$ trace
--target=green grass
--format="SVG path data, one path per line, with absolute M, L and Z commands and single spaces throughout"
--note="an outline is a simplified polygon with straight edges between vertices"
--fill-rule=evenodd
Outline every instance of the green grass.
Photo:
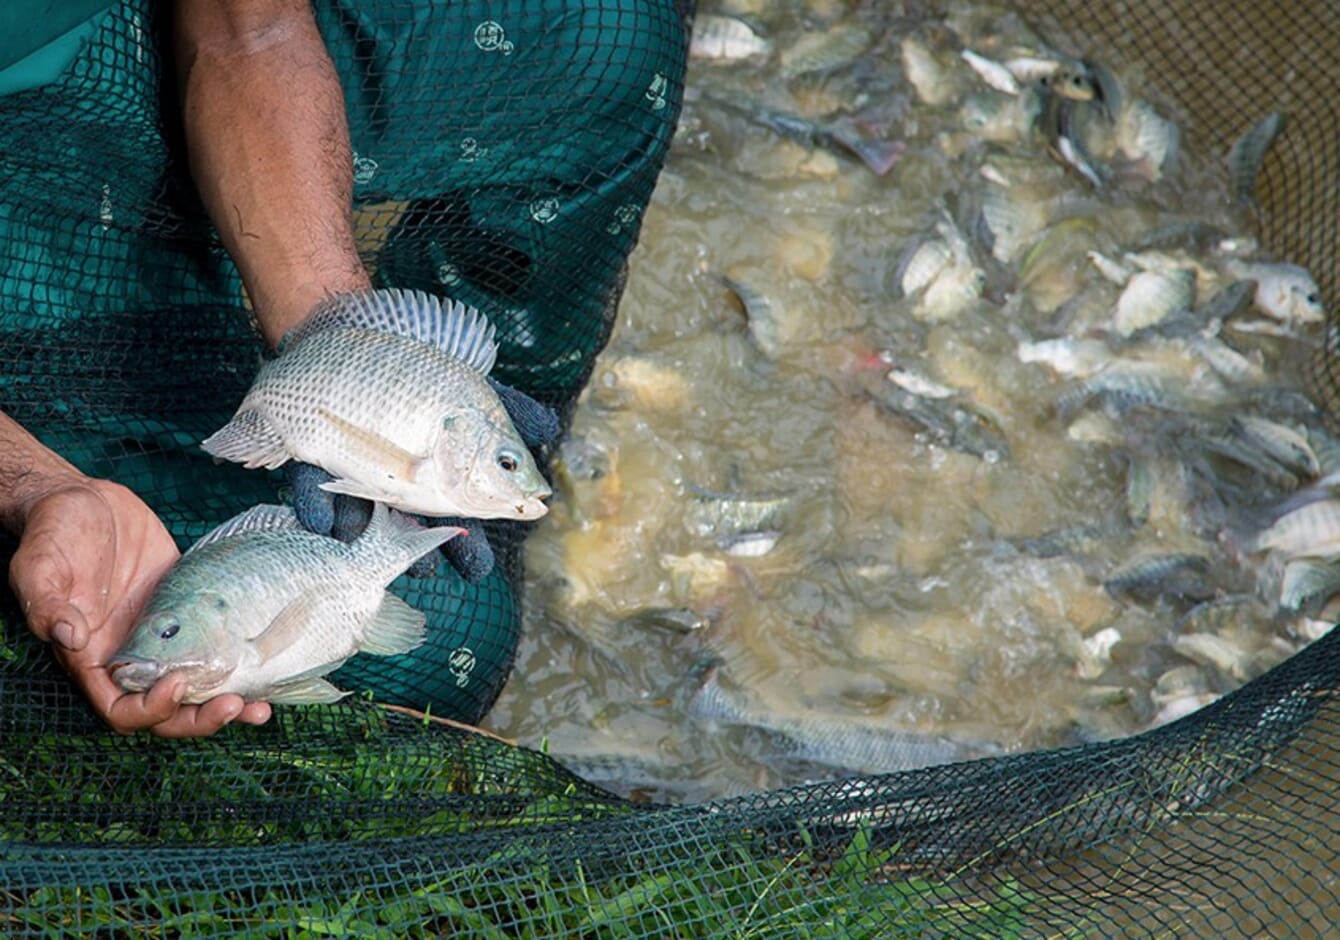
M 1084 936 L 1082 928 L 1038 932 L 1056 906 L 1004 877 L 980 876 L 976 884 L 909 870 L 894 846 L 867 828 L 827 829 L 823 837 L 796 824 L 729 823 L 696 807 L 674 812 L 636 806 L 572 779 L 540 754 L 359 704 L 283 709 L 263 728 L 234 728 L 211 739 L 181 742 L 119 736 L 95 728 L 58 734 L 36 722 L 7 733 L 0 755 L 0 936 L 17 937 L 199 938 L 472 937 L 513 940 L 536 938 L 823 938 Z M 70 706 L 44 695 L 42 705 L 54 719 Z
M 326 937 L 376 938 L 466 936 L 498 940 L 567 937 L 596 938 L 814 938 L 963 937 L 1002 938 L 1039 935 L 1030 914 L 1041 900 L 1004 881 L 992 897 L 936 903 L 937 886 L 923 880 L 880 875 L 889 853 L 872 852 L 858 834 L 838 863 L 822 871 L 804 853 L 790 858 L 760 857 L 732 846 L 716 846 L 698 859 L 653 871 L 592 878 L 578 861 L 561 877 L 542 864 L 510 873 L 487 862 L 448 872 L 433 879 L 352 891 L 338 896 L 295 899 L 273 888 L 257 893 L 137 889 L 131 896 L 118 897 L 108 888 L 44 888 L 22 895 L 0 888 L 0 918 L 8 936 L 72 937 L 101 931 L 100 936 L 136 938 L 246 937 L 300 939 Z M 1083 930 L 1073 929 L 1043 936 L 1084 937 Z

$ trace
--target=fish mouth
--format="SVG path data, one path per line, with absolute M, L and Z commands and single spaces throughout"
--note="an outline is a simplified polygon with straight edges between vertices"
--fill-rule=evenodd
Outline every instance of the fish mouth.
M 167 671 L 164 665 L 150 658 L 126 651 L 120 651 L 107 662 L 107 668 L 112 678 L 122 689 L 132 692 L 146 691 Z
M 107 667 L 111 672 L 125 666 L 153 664 L 157 661 L 149 657 L 125 650 L 120 650 L 107 662 Z
M 552 495 L 552 491 L 547 491 L 542 494 L 530 497 L 516 504 L 515 508 L 518 518 L 530 520 L 538 519 L 547 514 L 549 508 L 542 500 Z

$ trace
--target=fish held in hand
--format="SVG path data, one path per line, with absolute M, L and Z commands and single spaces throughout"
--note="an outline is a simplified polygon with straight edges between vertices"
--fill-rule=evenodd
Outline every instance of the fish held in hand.
M 321 485 L 324 490 L 379 501 L 403 511 L 437 517 L 538 519 L 548 511 L 544 501 L 552 492 L 487 378 L 497 354 L 492 325 L 475 309 L 418 291 L 382 290 L 331 297 L 304 323 L 285 335 L 276 357 L 265 363 L 230 422 L 201 444 L 214 457 L 272 470 L 292 459 L 318 465 L 336 478 Z
M 193 545 L 159 583 L 124 647 L 109 661 L 114 681 L 127 692 L 145 691 L 169 671 L 187 680 L 186 703 L 199 703 L 230 692 L 249 700 L 294 704 L 333 702 L 345 695 L 322 677 L 359 651 L 387 655 L 409 652 L 424 640 L 425 616 L 384 588 L 416 560 L 465 530 L 458 527 L 426 528 L 378 504 L 365 531 L 352 544 L 306 531 L 288 507 L 259 505 L 229 520 Z

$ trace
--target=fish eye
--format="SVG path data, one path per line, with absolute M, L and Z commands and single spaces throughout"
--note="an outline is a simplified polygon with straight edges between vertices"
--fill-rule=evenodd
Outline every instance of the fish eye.
M 1314 292 L 1306 295 L 1305 300 L 1310 305 L 1319 305 L 1321 300 L 1320 295 Z
M 505 471 L 510 473 L 518 469 L 519 465 L 519 459 L 511 452 L 504 451 L 498 454 L 497 461 L 498 465 Z
M 158 637 L 163 640 L 168 640 L 177 635 L 180 629 L 180 623 L 174 619 L 164 625 L 158 632 Z

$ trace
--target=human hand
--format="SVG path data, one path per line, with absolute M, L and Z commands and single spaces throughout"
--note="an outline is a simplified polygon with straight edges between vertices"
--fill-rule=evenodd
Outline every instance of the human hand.
M 180 705 L 186 682 L 168 674 L 145 693 L 127 693 L 114 683 L 106 664 L 127 638 L 157 582 L 180 555 L 172 539 L 156 515 L 127 488 L 111 482 L 74 475 L 54 484 L 24 508 L 19 547 L 10 563 L 10 580 L 32 631 L 43 641 L 51 642 L 57 659 L 77 682 L 96 711 L 119 733 L 127 734 L 144 728 L 166 738 L 211 735 L 233 719 L 257 725 L 269 719 L 272 710 L 267 703 L 245 703 L 239 695 L 223 695 L 201 705 Z
M 315 465 L 300 462 L 291 462 L 285 465 L 286 476 L 293 490 L 293 507 L 300 522 L 309 530 L 350 542 L 361 533 L 370 516 L 371 506 L 366 500 L 331 493 L 320 488 L 322 483 L 329 482 L 333 476 Z M 443 544 L 439 550 L 453 568 L 469 583 L 480 583 L 494 567 L 494 554 L 482 527 L 466 519 L 452 517 L 424 518 L 425 525 L 448 525 L 465 527 L 466 533 Z M 557 437 L 560 427 L 557 413 L 523 393 L 489 377 L 489 384 L 493 387 L 524 443 L 532 447 L 549 443 Z M 430 554 L 409 569 L 410 576 L 425 577 L 432 575 L 436 565 L 435 554 Z

